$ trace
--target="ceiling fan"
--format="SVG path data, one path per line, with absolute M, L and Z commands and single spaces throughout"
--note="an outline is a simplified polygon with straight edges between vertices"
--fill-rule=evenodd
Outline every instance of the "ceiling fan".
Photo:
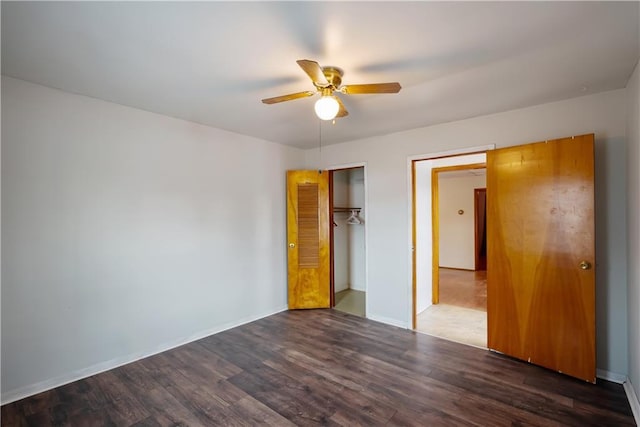
M 316 89 L 315 91 L 304 91 L 270 98 L 262 99 L 262 102 L 266 104 L 273 104 L 312 96 L 316 93 L 320 93 L 322 97 L 315 103 L 315 111 L 319 118 L 323 120 L 331 120 L 337 117 L 346 117 L 348 113 L 339 97 L 335 96 L 334 92 L 338 92 L 349 95 L 354 94 L 398 93 L 402 87 L 398 82 L 365 84 L 347 85 L 341 85 L 342 82 L 343 70 L 337 67 L 330 66 L 322 67 L 316 62 L 311 60 L 298 60 L 297 63 L 311 79 Z

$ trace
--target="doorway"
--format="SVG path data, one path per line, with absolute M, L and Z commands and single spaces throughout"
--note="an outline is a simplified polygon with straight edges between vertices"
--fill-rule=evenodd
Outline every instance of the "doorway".
M 331 230 L 331 259 L 332 305 L 334 309 L 366 318 L 365 222 L 365 171 L 363 166 L 332 170 L 330 181 Z
M 486 270 L 487 266 L 487 248 L 486 229 L 487 225 L 486 216 L 486 167 L 485 170 L 485 188 L 478 188 L 474 189 L 474 225 L 475 255 L 475 270 L 478 271 Z
M 594 134 L 587 134 L 512 146 L 486 151 L 487 225 L 487 349 L 591 382 L 595 382 L 595 278 L 594 267 L 595 248 L 594 233 Z M 411 209 L 412 255 L 413 325 L 416 329 L 416 313 L 420 312 L 419 304 L 425 304 L 424 294 L 421 299 L 419 289 L 424 287 L 424 271 L 439 269 L 439 246 L 434 246 L 431 263 L 425 262 L 424 251 L 429 246 L 421 242 L 421 218 L 427 213 L 419 193 L 425 189 L 420 180 L 433 168 L 434 157 L 423 168 L 420 159 L 410 159 L 410 171 L 412 196 Z M 427 235 L 433 241 L 439 229 L 435 227 Z M 432 295 L 432 304 L 438 301 L 439 295 Z M 422 277 L 417 267 L 423 264 Z
M 485 153 L 424 160 L 414 162 L 414 213 L 415 235 L 414 239 L 416 278 L 413 327 L 416 331 L 478 347 L 487 348 L 486 275 L 485 202 L 483 196 L 486 183 Z

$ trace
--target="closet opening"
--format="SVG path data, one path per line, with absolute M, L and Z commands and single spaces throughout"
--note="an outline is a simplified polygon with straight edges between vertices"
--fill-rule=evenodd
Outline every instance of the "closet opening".
M 353 167 L 330 171 L 329 186 L 331 218 L 331 230 L 330 234 L 331 248 L 330 260 L 331 268 L 331 305 L 334 309 L 366 318 L 366 278 L 365 255 L 365 180 L 364 167 Z

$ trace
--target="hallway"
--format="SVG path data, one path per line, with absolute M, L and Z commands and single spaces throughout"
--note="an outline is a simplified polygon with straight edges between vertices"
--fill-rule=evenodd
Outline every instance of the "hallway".
M 440 295 L 440 304 L 444 304 L 467 308 L 486 312 L 486 299 L 487 295 L 486 286 L 486 270 L 474 271 L 441 268 L 439 269 Z

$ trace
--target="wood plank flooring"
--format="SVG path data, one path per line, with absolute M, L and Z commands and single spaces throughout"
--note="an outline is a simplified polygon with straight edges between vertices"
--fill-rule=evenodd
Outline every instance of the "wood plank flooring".
M 634 422 L 622 386 L 604 381 L 592 385 L 484 350 L 389 326 L 334 310 L 305 310 L 284 312 L 223 332 L 158 355 L 3 406 L 1 412 L 3 426 L 48 425 L 85 426 L 239 426 L 263 424 L 277 426 L 301 425 L 486 426 L 633 426 Z
M 486 312 L 487 300 L 486 270 L 473 271 L 453 269 L 439 267 L 439 293 L 440 303 L 477 310 L 481 310 Z

